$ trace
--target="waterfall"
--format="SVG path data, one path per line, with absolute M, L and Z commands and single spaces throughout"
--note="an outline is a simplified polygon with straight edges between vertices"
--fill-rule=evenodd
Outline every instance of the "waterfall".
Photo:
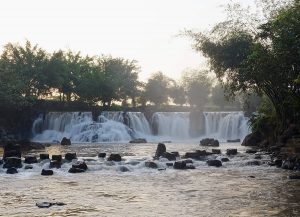
M 189 116 L 189 112 L 157 112 L 153 114 L 151 121 L 152 125 L 155 129 L 157 135 L 160 136 L 178 139 L 187 139 L 190 137 L 189 134 L 189 122 L 190 124 Z
M 222 140 L 235 139 L 242 139 L 249 133 L 248 118 L 245 117 L 243 112 L 204 112 L 205 120 L 205 126 L 206 136 L 214 137 Z

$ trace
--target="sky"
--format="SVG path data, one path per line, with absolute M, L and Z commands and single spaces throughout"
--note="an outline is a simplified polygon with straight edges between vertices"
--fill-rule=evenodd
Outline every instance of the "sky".
M 70 49 L 74 51 L 81 51 L 82 54 L 97 55 L 105 54 L 137 61 L 141 67 L 140 80 L 146 80 L 154 72 L 160 71 L 174 79 L 180 79 L 182 72 L 187 69 L 203 67 L 206 60 L 192 49 L 190 39 L 178 36 L 183 29 L 190 29 L 198 31 L 207 30 L 215 24 L 225 18 L 224 7 L 230 0 L 42 0 L 10 0 L 0 2 L 0 40 L 1 50 L 7 42 L 18 42 L 22 44 L 27 40 L 36 43 L 46 50 L 50 52 L 60 49 Z M 253 1 L 249 0 L 243 0 L 243 4 Z

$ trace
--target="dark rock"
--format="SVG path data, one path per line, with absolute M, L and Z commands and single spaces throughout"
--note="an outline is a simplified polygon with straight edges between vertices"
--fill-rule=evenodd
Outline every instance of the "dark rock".
M 222 158 L 221 161 L 224 162 L 229 162 L 229 159 L 227 158 Z
M 227 149 L 226 153 L 228 154 L 226 155 L 236 155 L 237 153 L 237 149 Z
M 193 161 L 189 159 L 183 161 L 187 164 L 193 164 Z
M 222 166 L 222 162 L 219 160 L 208 160 L 207 162 L 208 166 L 222 167 L 220 166 Z
M 118 154 L 112 154 L 108 157 L 107 161 L 114 161 L 118 162 L 122 160 L 120 155 Z
M 72 161 L 73 159 L 77 159 L 77 157 L 76 152 L 72 153 L 66 153 L 65 155 L 65 159 L 68 161 Z
M 186 162 L 184 161 L 176 161 L 173 166 L 174 169 L 186 169 Z
M 76 168 L 84 170 L 87 170 L 88 168 L 85 162 L 83 161 L 78 161 L 72 164 L 72 168 Z
M 130 143 L 147 143 L 146 139 L 142 138 L 136 138 L 138 139 L 134 139 L 129 142 Z
M 98 156 L 100 158 L 105 158 L 106 157 L 106 153 L 99 153 Z
M 53 161 L 50 161 L 49 167 L 50 169 L 53 168 L 57 168 L 57 169 L 61 168 L 61 161 L 51 160 Z
M 180 157 L 179 152 L 175 151 L 171 152 L 169 152 L 175 155 L 175 157 Z
M 187 152 L 186 154 L 185 152 L 184 158 L 187 158 L 198 159 L 200 156 L 199 152 Z
M 300 179 L 300 175 L 291 175 L 290 174 L 289 179 Z
M 145 167 L 151 168 L 155 169 L 158 168 L 157 164 L 155 162 L 151 161 L 147 161 L 146 163 L 145 161 Z
M 262 159 L 261 155 L 255 155 L 254 159 Z
M 13 142 L 8 142 L 4 147 L 3 156 L 3 160 L 4 160 L 8 157 L 16 157 L 21 158 L 21 149 L 20 145 L 12 143 Z
M 8 174 L 14 174 L 18 173 L 17 169 L 13 167 L 9 168 L 8 168 L 6 172 Z
M 221 154 L 221 150 L 219 149 L 212 149 L 212 153 L 215 154 Z
M 1 165 L 5 162 L 3 160 L 0 160 L 0 165 Z
M 285 160 L 282 165 L 282 169 L 293 170 L 295 165 L 293 161 L 289 160 Z
M 279 168 L 283 166 L 282 165 L 283 161 L 280 159 L 275 159 L 274 162 L 275 166 Z
M 200 145 L 204 146 L 219 147 L 219 141 L 212 138 L 204 138 L 206 139 L 202 139 L 200 142 Z
M 63 146 L 70 146 L 71 144 L 71 140 L 65 137 L 62 138 L 64 139 L 62 139 L 60 144 Z
M 227 140 L 228 143 L 238 143 L 242 141 L 239 139 L 233 139 L 231 140 Z
M 49 154 L 45 153 L 41 153 L 40 156 L 40 160 L 44 160 L 49 159 Z
M 258 146 L 263 139 L 263 137 L 260 132 L 256 131 L 258 132 L 254 132 L 246 136 L 241 145 L 244 146 Z
M 167 169 L 165 168 L 158 168 L 158 171 L 165 171 Z
M 219 147 L 219 141 L 218 140 L 214 140 L 211 145 L 213 147 Z
M 196 153 L 200 156 L 198 157 L 205 156 L 206 156 L 210 154 L 211 153 L 206 152 L 206 150 L 197 150 Z
M 20 168 L 22 167 L 22 163 L 21 158 L 17 157 L 5 157 L 7 158 L 3 161 L 5 162 L 3 166 L 3 168 L 10 168 L 14 167 L 16 168 Z
M 71 167 L 68 172 L 71 173 L 82 173 L 86 171 L 83 169 Z
M 38 162 L 37 158 L 35 157 L 37 156 L 25 156 L 25 158 L 24 163 L 29 164 L 33 164 Z
M 55 161 L 61 162 L 62 160 L 62 155 L 52 155 L 52 160 Z
M 168 159 L 170 161 L 175 161 L 176 159 L 176 155 L 168 152 L 164 152 L 162 155 L 162 157 Z
M 39 202 L 41 203 L 36 203 L 36 207 L 37 206 L 40 208 L 50 208 L 53 204 L 54 203 L 46 202 Z
M 31 165 L 27 165 L 23 168 L 26 170 L 31 169 L 33 169 L 33 166 Z
M 49 176 L 53 175 L 53 170 L 49 170 L 43 169 L 41 173 L 42 176 Z
M 258 166 L 262 164 L 258 161 L 250 161 L 245 164 L 248 166 Z
M 159 157 L 163 155 L 163 153 L 167 152 L 166 151 L 166 147 L 165 144 L 161 143 L 159 143 L 156 150 L 155 157 L 153 158 L 158 159 L 159 159 Z
M 255 178 L 255 176 L 251 176 L 253 175 L 247 177 L 251 178 Z
M 121 172 L 126 172 L 131 171 L 125 166 L 120 166 L 119 169 Z
M 258 152 L 257 151 L 252 149 L 248 149 L 247 148 L 246 153 L 250 154 L 254 154 Z
M 171 167 L 173 167 L 174 163 L 170 162 L 168 162 L 167 161 L 166 166 Z
M 196 169 L 194 165 L 189 165 L 191 164 L 185 166 L 187 167 L 184 169 Z

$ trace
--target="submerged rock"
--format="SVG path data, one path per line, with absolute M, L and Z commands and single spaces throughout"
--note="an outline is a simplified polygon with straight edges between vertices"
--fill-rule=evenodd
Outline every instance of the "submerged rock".
M 100 158 L 105 158 L 106 157 L 106 153 L 99 153 L 98 156 Z
M 120 166 L 119 169 L 121 172 L 126 172 L 131 171 L 125 166 Z
M 60 144 L 63 146 L 70 146 L 71 144 L 71 140 L 65 137 L 62 138 L 64 139 L 62 139 Z
M 158 159 L 159 159 L 159 157 L 163 155 L 163 153 L 167 152 L 166 151 L 166 147 L 165 144 L 161 143 L 159 143 L 156 150 L 155 157 L 153 158 Z
M 157 164 L 155 162 L 151 161 L 147 161 L 146 163 L 145 161 L 145 167 L 149 168 L 153 168 L 154 169 L 158 168 Z
M 122 160 L 120 155 L 118 154 L 112 154 L 108 157 L 107 161 L 114 161 L 118 162 Z
M 147 143 L 147 140 L 143 138 L 136 138 L 138 139 L 134 139 L 129 142 L 130 143 Z
M 25 156 L 25 158 L 24 163 L 29 164 L 33 164 L 38 162 L 37 158 L 35 157 L 37 156 Z
M 14 174 L 18 173 L 17 169 L 13 167 L 12 168 L 8 168 L 6 172 L 8 174 Z
M 77 157 L 76 152 L 72 152 L 74 153 L 66 153 L 65 155 L 65 159 L 68 161 L 72 161 L 73 159 L 77 159 Z
M 237 149 L 227 149 L 226 154 L 229 155 L 236 155 L 237 153 Z
M 222 162 L 219 160 L 208 160 L 207 162 L 208 166 L 222 167 L 220 166 L 222 166 Z
M 41 173 L 42 176 L 49 176 L 53 175 L 53 170 L 49 170 L 43 169 Z

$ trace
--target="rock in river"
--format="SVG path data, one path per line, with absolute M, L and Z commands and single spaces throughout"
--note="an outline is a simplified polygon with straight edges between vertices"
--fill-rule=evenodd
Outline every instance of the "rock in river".
M 163 153 L 167 152 L 166 151 L 166 147 L 165 144 L 161 143 L 159 143 L 156 150 L 155 157 L 153 158 L 158 159 L 159 159 L 159 157 L 163 155 Z
M 111 154 L 107 160 L 108 161 L 114 161 L 118 162 L 122 160 L 120 155 L 118 154 Z
M 219 160 L 208 160 L 207 162 L 208 166 L 222 167 L 220 166 L 222 166 L 222 162 Z

